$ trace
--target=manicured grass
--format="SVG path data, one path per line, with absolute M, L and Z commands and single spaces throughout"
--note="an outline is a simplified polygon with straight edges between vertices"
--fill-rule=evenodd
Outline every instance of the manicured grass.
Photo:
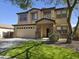
M 4 55 L 5 54 L 7 56 L 13 56 L 22 52 L 26 49 L 34 45 L 40 44 L 42 45 L 35 46 L 29 50 L 29 55 L 27 55 L 31 58 L 29 59 L 79 59 L 79 53 L 74 51 L 74 50 L 67 48 L 65 48 L 53 45 L 51 46 L 47 44 L 41 44 L 41 42 L 29 41 L 27 42 L 25 42 L 19 45 L 17 45 L 17 47 L 21 47 L 22 48 L 17 48 L 9 51 L 8 50 L 6 54 L 6 52 L 2 54 Z M 22 53 L 22 54 L 17 56 L 18 59 L 25 59 L 26 53 Z

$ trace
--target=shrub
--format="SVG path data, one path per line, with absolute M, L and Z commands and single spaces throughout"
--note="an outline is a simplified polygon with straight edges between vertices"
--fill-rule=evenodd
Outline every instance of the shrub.
M 42 44 L 43 45 L 39 45 L 30 49 L 28 55 L 29 53 L 29 59 L 79 59 L 79 53 L 74 51 L 74 50 L 67 48 L 65 48 L 53 45 Z M 24 46 L 22 48 L 18 48 L 8 51 L 5 55 L 8 56 L 13 56 L 22 52 L 27 48 L 32 46 L 36 44 L 41 44 L 39 42 L 34 42 L 36 41 L 32 42 L 34 41 L 29 41 L 22 44 L 18 45 L 17 46 L 17 47 L 20 46 L 18 47 Z M 25 59 L 26 55 L 27 52 L 23 53 L 22 54 L 17 56 L 17 59 Z
M 59 33 L 55 31 L 56 32 L 50 32 L 49 35 L 49 40 L 54 43 L 55 42 L 57 42 L 59 38 Z

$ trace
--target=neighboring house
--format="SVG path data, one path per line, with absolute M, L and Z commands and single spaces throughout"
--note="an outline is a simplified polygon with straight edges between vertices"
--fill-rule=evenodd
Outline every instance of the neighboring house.
M 0 38 L 9 38 L 13 36 L 14 29 L 12 25 L 2 24 L 0 24 Z
M 68 13 L 68 9 L 66 8 L 44 8 L 40 9 L 36 8 L 33 8 L 25 12 L 23 12 L 17 13 L 18 17 L 18 24 L 14 25 L 14 37 L 30 38 L 39 38 L 48 37 L 49 32 L 54 32 L 52 31 L 56 30 L 60 33 L 60 37 L 63 38 L 65 38 L 67 36 L 68 30 L 67 17 Z

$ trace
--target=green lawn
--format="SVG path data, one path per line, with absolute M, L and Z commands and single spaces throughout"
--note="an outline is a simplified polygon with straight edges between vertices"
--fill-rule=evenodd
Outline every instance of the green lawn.
M 26 53 L 22 53 L 25 49 L 29 49 L 28 48 L 33 46 L 33 45 L 38 45 L 38 46 L 35 46 L 29 50 L 29 51 L 28 55 L 29 59 L 79 59 L 79 53 L 74 51 L 74 50 L 67 48 L 65 48 L 53 45 L 51 46 L 47 44 L 42 44 L 40 43 L 42 42 L 28 41 L 29 42 L 25 42 L 16 46 L 16 47 L 20 47 L 15 49 L 14 49 L 4 52 L 3 55 L 9 56 L 13 56 L 18 54 L 21 53 L 23 54 L 17 56 L 17 59 L 25 59 L 25 57 L 27 53 L 25 52 Z M 42 45 L 40 45 L 37 44 L 41 44 Z

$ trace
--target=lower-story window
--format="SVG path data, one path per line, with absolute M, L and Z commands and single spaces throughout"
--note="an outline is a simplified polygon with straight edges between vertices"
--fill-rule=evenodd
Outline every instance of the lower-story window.
M 57 27 L 57 30 L 58 32 L 64 34 L 62 33 L 67 33 L 67 27 L 65 26 L 59 26 L 61 27 Z
M 27 26 L 29 27 L 17 27 L 17 29 L 34 29 L 36 27 L 31 27 Z
M 61 30 L 62 33 L 67 33 L 67 30 Z

